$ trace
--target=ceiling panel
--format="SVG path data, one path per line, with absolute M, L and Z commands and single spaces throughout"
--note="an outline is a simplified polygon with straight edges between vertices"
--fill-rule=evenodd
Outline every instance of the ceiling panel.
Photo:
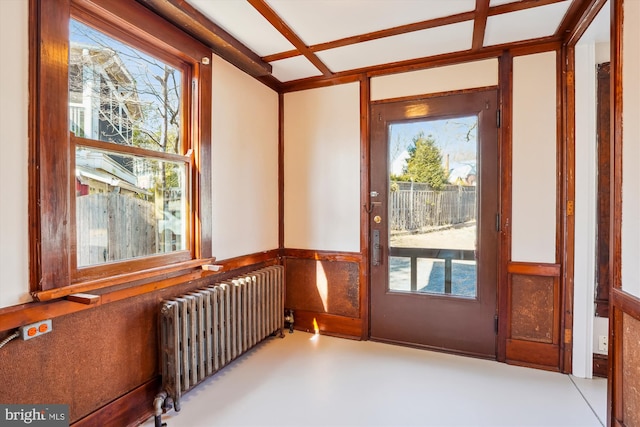
M 558 28 L 570 9 L 570 22 L 577 22 L 577 13 L 585 13 L 583 4 L 578 0 L 489 0 L 488 17 L 486 7 L 476 8 L 476 4 L 486 6 L 477 0 L 137 0 L 165 13 L 165 17 L 177 19 L 176 24 L 190 26 L 188 19 L 195 19 L 193 30 L 221 56 L 253 76 L 263 76 L 270 68 L 265 60 L 273 67 L 273 77 L 283 83 L 313 77 L 331 78 L 332 74 L 376 67 L 395 66 L 399 62 L 422 59 L 450 53 L 481 52 L 493 46 L 519 42 L 562 41 L 563 34 L 558 34 Z M 606 18 L 602 18 L 604 32 L 596 33 L 595 27 L 584 36 L 599 39 L 605 37 L 608 26 Z M 483 40 L 481 45 L 474 44 L 474 16 L 479 13 L 475 37 Z M 221 34 L 219 27 L 229 33 L 230 37 Z M 256 54 L 247 53 L 240 43 Z M 206 17 L 211 21 L 208 25 L 202 22 Z
M 265 56 L 294 49 L 293 45 L 279 32 L 252 6 L 245 0 L 189 0 L 188 2 L 208 18 L 229 33 L 259 56 Z
M 489 16 L 487 20 L 486 29 L 484 40 L 484 46 L 488 46 L 533 39 L 553 35 L 556 31 L 572 1 L 561 2 L 499 15 Z
M 273 67 L 272 75 L 281 82 L 285 82 L 310 77 L 319 76 L 322 74 L 308 59 L 303 56 L 294 57 L 272 62 L 270 63 Z
M 408 24 L 475 10 L 475 0 L 319 0 L 266 0 L 274 10 L 293 30 L 307 45 L 313 45 Z
M 490 0 L 490 7 L 492 7 L 510 3 L 514 3 L 520 0 Z
M 337 72 L 424 57 L 446 53 L 467 50 L 471 48 L 473 29 L 473 20 L 463 22 L 374 40 L 319 52 L 318 56 L 332 71 Z

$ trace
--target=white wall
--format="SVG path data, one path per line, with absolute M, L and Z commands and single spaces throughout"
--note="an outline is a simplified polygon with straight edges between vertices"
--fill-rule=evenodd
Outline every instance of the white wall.
M 597 174 L 596 147 L 597 132 L 596 128 L 597 82 L 595 48 L 593 42 L 576 45 L 575 54 L 575 107 L 576 111 L 575 124 L 575 242 L 574 305 L 573 374 L 580 377 L 590 378 L 592 376 L 593 328 L 594 309 L 593 304 L 595 279 L 596 231 L 596 178 Z
M 212 134 L 213 184 L 213 255 L 221 259 L 278 248 L 278 96 L 275 92 L 214 56 L 213 67 L 213 130 Z M 0 308 L 31 301 L 29 291 L 28 186 L 28 2 L 21 0 L 0 0 L 0 57 L 12 67 L 0 67 L 0 177 L 0 198 L 3 208 L 0 212 L 0 268 L 4 275 L 0 283 Z
M 576 45 L 575 56 L 575 84 L 576 92 L 575 107 L 576 111 L 575 124 L 575 254 L 574 277 L 573 374 L 580 377 L 591 378 L 593 369 L 592 359 L 593 353 L 608 354 L 598 348 L 598 336 L 608 336 L 608 318 L 594 317 L 594 290 L 596 282 L 596 242 L 597 220 L 596 214 L 597 196 L 597 65 L 610 61 L 610 42 L 601 42 L 587 37 Z
M 277 93 L 218 57 L 213 57 L 212 149 L 213 201 L 213 253 L 219 260 L 278 248 L 278 97 Z
M 556 52 L 546 52 L 532 55 L 514 57 L 513 63 L 513 137 L 512 218 L 512 261 L 555 263 L 556 235 L 556 148 L 557 144 L 556 99 Z
M 396 98 L 407 96 L 437 93 L 472 88 L 498 85 L 498 60 L 494 58 L 485 60 L 451 65 L 385 76 L 376 77 L 371 79 L 371 101 Z
M 28 2 L 23 0 L 1 0 L 0 5 L 0 54 L 4 64 L 0 69 L 0 167 L 0 199 L 2 206 L 0 210 L 0 267 L 3 277 L 0 281 L 0 308 L 30 301 L 29 288 L 28 203 L 28 21 Z
M 284 205 L 285 247 L 300 249 L 360 252 L 360 125 L 359 82 L 290 93 L 284 95 Z
M 622 288 L 626 291 L 640 297 L 640 148 L 640 1 L 624 1 L 623 54 L 622 60 L 623 68 L 623 150 L 622 219 Z

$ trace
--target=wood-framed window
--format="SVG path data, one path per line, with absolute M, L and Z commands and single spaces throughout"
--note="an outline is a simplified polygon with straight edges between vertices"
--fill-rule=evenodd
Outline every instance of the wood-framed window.
M 211 110 L 211 50 L 135 1 L 85 0 L 31 0 L 31 84 L 30 193 L 31 290 L 36 299 L 42 300 L 151 277 L 158 277 L 207 262 L 211 255 L 211 177 L 210 166 Z

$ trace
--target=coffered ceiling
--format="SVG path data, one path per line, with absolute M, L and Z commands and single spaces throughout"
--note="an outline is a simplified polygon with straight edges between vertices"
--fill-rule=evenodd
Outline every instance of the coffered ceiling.
M 565 36 L 594 5 L 594 1 L 576 0 L 279 0 L 138 0 L 211 46 L 216 53 L 250 74 L 279 84 L 326 78 L 418 63 L 441 57 L 502 50 L 505 46 L 525 46 L 538 43 L 562 41 Z

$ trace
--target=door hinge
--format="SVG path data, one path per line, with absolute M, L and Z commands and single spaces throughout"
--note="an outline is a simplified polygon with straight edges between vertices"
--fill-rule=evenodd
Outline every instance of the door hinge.
M 498 331 L 499 319 L 498 315 L 495 315 L 494 318 L 494 328 L 495 334 L 498 334 Z
M 495 222 L 496 230 L 497 232 L 501 231 L 501 221 L 499 212 L 496 216 Z
M 500 128 L 501 126 L 501 111 L 502 110 L 498 109 L 496 111 L 496 124 L 497 128 Z
M 572 200 L 568 200 L 567 203 L 566 212 L 567 216 L 571 216 L 574 215 L 574 203 Z

